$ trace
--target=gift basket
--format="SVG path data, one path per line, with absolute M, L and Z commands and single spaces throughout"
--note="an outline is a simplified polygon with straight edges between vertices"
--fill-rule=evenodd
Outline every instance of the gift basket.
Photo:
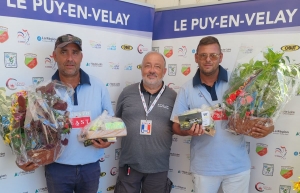
M 253 126 L 257 124 L 263 125 L 267 127 L 272 126 L 282 110 L 287 103 L 297 92 L 299 87 L 299 64 L 293 63 L 287 55 L 286 57 L 284 52 L 276 52 L 269 48 L 265 51 L 258 51 L 253 48 L 252 53 L 242 53 L 245 57 L 240 57 L 231 75 L 229 82 L 229 88 L 225 93 L 223 99 L 223 103 L 228 120 L 229 120 L 227 130 L 236 134 L 251 135 Z
M 102 139 L 105 141 L 109 141 L 114 142 L 117 136 L 118 137 L 126 136 L 127 132 L 125 124 L 120 118 L 110 116 L 106 110 L 104 110 L 102 114 L 94 120 L 84 127 L 80 134 L 78 136 L 78 140 L 84 142 L 85 147 L 86 146 L 91 145 L 91 139 Z
M 214 113 L 215 110 L 219 109 L 219 105 L 220 107 L 219 103 L 217 106 L 213 107 L 209 107 L 205 105 L 201 105 L 203 106 L 200 108 L 189 110 L 179 115 L 174 117 L 174 122 L 178 122 L 180 125 L 180 129 L 183 130 L 189 130 L 195 122 L 195 124 L 203 125 L 202 126 L 205 134 L 212 136 L 216 135 L 215 134 L 214 121 L 212 117 Z
M 5 142 L 8 143 L 16 157 L 16 164 L 25 171 L 42 165 L 46 165 L 55 161 L 60 155 L 64 148 L 64 146 L 68 144 L 68 137 L 70 132 L 71 126 L 69 119 L 69 112 L 70 108 L 71 96 L 73 95 L 74 91 L 71 86 L 67 86 L 57 81 L 52 81 L 40 84 L 37 86 L 32 86 L 24 91 L 20 91 L 11 95 L 10 100 L 12 105 L 8 106 L 9 112 L 1 112 L 2 114 L 0 133 Z M 9 102 L 2 100 L 5 98 L 0 98 L 3 103 L 7 104 Z

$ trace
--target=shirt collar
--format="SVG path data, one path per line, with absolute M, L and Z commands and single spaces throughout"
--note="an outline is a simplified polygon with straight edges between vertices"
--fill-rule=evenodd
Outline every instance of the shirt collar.
M 228 79 L 227 70 L 225 70 L 220 64 L 219 67 L 219 71 L 217 81 L 222 81 L 220 80 L 227 82 L 228 82 Z M 197 86 L 198 85 L 203 84 L 200 78 L 200 70 L 199 67 L 196 73 L 193 78 L 193 87 Z
M 91 85 L 89 77 L 89 75 L 80 68 L 79 73 L 80 71 L 80 84 L 87 84 Z M 56 80 L 60 81 L 59 75 L 59 71 L 57 70 L 52 77 L 52 80 Z
M 143 83 L 143 79 L 140 84 L 141 91 L 142 93 L 147 92 L 149 92 L 144 88 Z M 162 87 L 163 89 L 164 81 L 162 81 L 162 85 L 160 89 L 155 93 L 153 95 L 157 94 L 161 91 Z

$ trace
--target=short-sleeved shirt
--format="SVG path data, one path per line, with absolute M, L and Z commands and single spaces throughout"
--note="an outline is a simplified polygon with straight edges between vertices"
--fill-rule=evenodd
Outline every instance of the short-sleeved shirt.
M 121 118 L 125 123 L 127 130 L 127 136 L 122 137 L 121 148 L 121 153 L 119 162 L 119 166 L 122 167 L 127 164 L 137 171 L 144 173 L 155 173 L 169 170 L 169 159 L 172 141 L 172 122 L 169 120 L 171 115 L 176 96 L 176 92 L 166 86 L 164 91 L 149 114 L 147 120 L 152 120 L 152 131 L 151 135 L 140 135 L 140 127 L 141 121 L 146 119 L 146 113 L 143 106 L 138 86 L 140 84 L 142 93 L 148 108 L 152 104 L 159 92 L 151 94 L 144 89 L 142 83 L 137 83 L 124 88 L 118 99 L 116 110 L 116 116 Z
M 108 111 L 109 115 L 114 115 L 113 109 L 111 103 L 110 97 L 107 89 L 103 83 L 97 78 L 93 76 L 87 74 L 80 68 L 80 84 L 74 89 L 75 91 L 73 98 L 74 102 L 71 106 L 70 118 L 90 117 L 90 121 L 95 119 L 103 113 L 104 109 Z M 81 133 L 81 128 L 75 126 L 77 125 L 72 125 L 71 133 L 70 133 L 68 145 L 65 148 L 62 154 L 56 161 L 58 163 L 70 165 L 82 165 L 95 162 L 101 158 L 104 154 L 104 150 L 92 146 L 84 147 L 83 142 L 78 141 L 77 135 Z M 60 80 L 58 70 L 52 77 L 52 80 Z
M 244 137 L 243 135 L 234 135 L 225 130 L 228 120 L 215 120 L 215 125 L 216 133 L 213 137 L 205 134 L 200 136 L 194 137 L 193 135 L 191 142 L 191 172 L 201 175 L 213 176 L 214 175 L 229 175 L 239 173 L 250 169 L 250 159 L 247 150 Z M 219 73 L 218 78 L 214 85 L 216 98 L 213 98 L 211 92 L 215 92 L 206 88 L 206 85 L 203 84 L 200 78 L 200 71 L 198 69 L 194 77 L 182 86 L 178 94 L 172 113 L 171 120 L 174 120 L 174 117 L 179 115 L 186 111 L 197 108 L 204 107 L 201 105 L 211 106 L 215 106 L 219 103 L 222 103 L 223 94 L 228 89 L 228 72 L 221 66 L 219 66 Z

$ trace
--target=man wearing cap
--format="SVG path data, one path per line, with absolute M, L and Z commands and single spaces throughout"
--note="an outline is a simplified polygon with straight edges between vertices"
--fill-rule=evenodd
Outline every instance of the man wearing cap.
M 105 142 L 100 139 L 94 140 L 91 146 L 85 147 L 83 143 L 77 140 L 77 136 L 86 124 L 86 120 L 91 121 L 100 115 L 106 109 L 110 115 L 113 115 L 113 111 L 109 94 L 104 84 L 99 79 L 84 72 L 80 67 L 83 56 L 82 51 L 82 43 L 81 39 L 70 34 L 66 34 L 57 38 L 54 49 L 53 54 L 54 59 L 58 65 L 58 69 L 52 77 L 52 80 L 58 80 L 71 85 L 74 89 L 74 103 L 71 108 L 70 117 L 72 123 L 75 117 L 78 122 L 84 121 L 85 124 L 80 124 L 79 125 L 72 124 L 72 129 L 70 135 L 69 142 L 62 154 L 54 163 L 45 166 L 45 173 L 48 191 L 50 193 L 97 193 L 100 174 L 100 167 L 99 160 L 104 154 L 103 148 L 110 146 L 110 142 Z

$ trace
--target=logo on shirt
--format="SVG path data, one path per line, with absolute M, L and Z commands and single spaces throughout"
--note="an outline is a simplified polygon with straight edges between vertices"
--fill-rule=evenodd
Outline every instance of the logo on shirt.
M 171 76 L 175 76 L 177 71 L 177 64 L 168 64 L 168 75 Z
M 161 104 L 157 104 L 157 107 L 166 109 L 170 109 L 171 108 L 167 105 Z
M 262 174 L 266 176 L 273 176 L 274 168 L 274 164 L 271 164 L 263 163 L 263 167 Z
M 189 75 L 191 71 L 191 64 L 182 64 L 181 73 L 185 76 Z

